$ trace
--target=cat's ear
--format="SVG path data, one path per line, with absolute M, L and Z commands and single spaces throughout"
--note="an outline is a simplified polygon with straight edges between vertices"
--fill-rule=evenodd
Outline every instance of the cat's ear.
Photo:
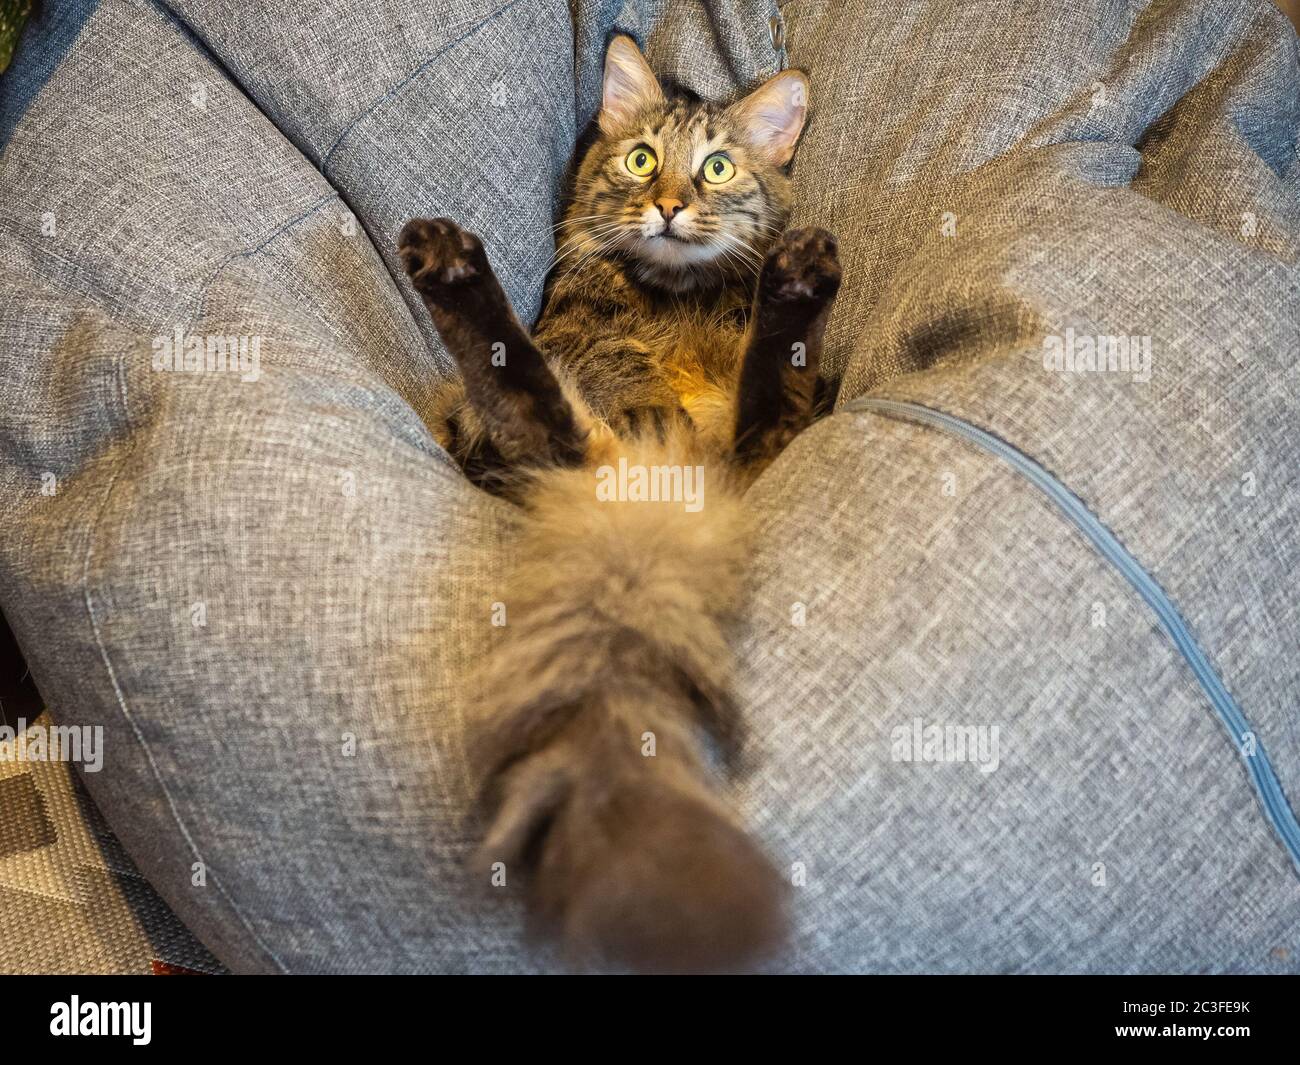
M 729 109 L 744 131 L 752 148 L 774 165 L 783 166 L 791 159 L 805 123 L 809 99 L 808 80 L 802 72 L 790 69 L 779 73 Z
M 614 134 L 627 125 L 644 107 L 663 103 L 664 97 L 660 85 L 633 39 L 625 35 L 616 35 L 609 43 L 605 60 L 602 103 L 599 119 L 600 129 L 607 134 Z

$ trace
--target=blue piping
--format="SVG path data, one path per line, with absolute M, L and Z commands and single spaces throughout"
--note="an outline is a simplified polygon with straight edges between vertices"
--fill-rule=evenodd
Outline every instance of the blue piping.
M 1043 492 L 1123 576 L 1155 612 L 1161 624 L 1191 668 L 1236 748 L 1254 731 L 1192 635 L 1189 626 L 1163 590 L 1113 534 L 1063 483 L 1018 449 L 985 430 L 952 415 L 915 403 L 867 397 L 850 402 L 843 411 L 873 411 L 943 429 L 1001 458 Z M 1243 756 L 1263 809 L 1300 875 L 1300 825 L 1257 735 L 1253 754 Z

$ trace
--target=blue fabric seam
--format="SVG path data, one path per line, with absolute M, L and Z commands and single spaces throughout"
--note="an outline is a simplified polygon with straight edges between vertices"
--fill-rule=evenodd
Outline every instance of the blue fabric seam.
M 320 170 L 328 176 L 327 172 L 331 157 L 351 131 L 361 122 L 386 102 L 393 98 L 450 50 L 476 34 L 507 11 L 518 4 L 520 0 L 509 0 L 469 27 L 460 35 L 447 43 L 419 64 L 406 76 L 369 104 L 346 125 L 321 159 Z
M 940 428 L 1000 458 L 1048 497 L 1105 559 L 1114 566 L 1154 612 L 1203 689 L 1235 749 L 1249 737 L 1255 738 L 1254 753 L 1241 755 L 1266 816 L 1300 876 L 1300 825 L 1257 735 L 1195 639 L 1188 624 L 1164 590 L 1109 529 L 1062 481 L 1013 445 L 986 430 L 953 415 L 917 403 L 864 396 L 840 409 L 849 412 L 876 412 Z
M 206 300 L 209 289 L 229 264 L 237 259 L 253 257 L 276 239 L 313 215 L 323 207 L 335 201 L 343 202 L 337 190 L 319 199 L 301 213 L 279 225 L 257 244 L 227 255 L 204 282 L 194 301 L 194 308 L 191 313 L 190 324 L 206 313 Z

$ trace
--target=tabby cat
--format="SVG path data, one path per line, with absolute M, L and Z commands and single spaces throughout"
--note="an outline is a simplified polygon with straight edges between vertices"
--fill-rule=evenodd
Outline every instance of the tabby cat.
M 433 431 L 474 482 L 522 506 L 520 557 L 506 596 L 508 623 L 489 663 L 475 732 L 489 827 L 479 853 L 483 869 L 522 870 L 534 923 L 557 935 L 579 963 L 656 970 L 717 969 L 745 966 L 779 943 L 786 929 L 786 883 L 718 794 L 716 760 L 734 750 L 738 734 L 725 629 L 739 607 L 747 548 L 744 488 L 815 415 L 822 334 L 840 279 L 835 239 L 818 228 L 783 232 L 789 205 L 788 167 L 805 122 L 809 94 L 805 75 L 788 69 L 729 107 L 664 91 L 631 38 L 617 35 L 608 46 L 596 134 L 577 171 L 539 321 L 531 336 L 514 316 L 478 238 L 446 219 L 410 220 L 399 237 L 400 256 L 462 376 L 437 397 Z

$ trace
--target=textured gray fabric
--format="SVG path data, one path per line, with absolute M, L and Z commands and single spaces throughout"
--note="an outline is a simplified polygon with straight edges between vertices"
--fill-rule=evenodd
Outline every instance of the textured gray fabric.
M 477 2 L 298 5 L 49 3 L 0 86 L 0 274 L 9 297 L 0 308 L 0 599 L 56 717 L 106 727 L 106 767 L 85 782 L 140 870 L 225 966 L 241 971 L 508 970 L 547 968 L 552 960 L 521 943 L 517 909 L 472 890 L 460 864 L 475 834 L 463 748 L 464 671 L 491 647 L 491 604 L 511 551 L 510 508 L 466 486 L 418 418 L 447 360 L 392 259 L 393 234 L 410 215 L 450 214 L 478 230 L 522 315 L 537 311 L 552 219 L 574 138 L 593 110 L 604 36 L 612 26 L 640 32 L 657 67 L 704 95 L 723 95 L 791 63 L 811 71 L 815 114 L 796 161 L 797 218 L 838 232 L 847 274 L 827 345 L 847 402 L 866 393 L 911 399 L 968 417 L 1038 458 L 1086 501 L 1168 591 L 1255 728 L 1292 800 L 1300 793 L 1300 605 L 1296 601 L 1297 243 L 1300 237 L 1296 36 L 1265 3 L 910 4 L 785 2 L 776 45 L 770 3 L 574 2 Z M 751 493 L 761 523 L 749 617 L 737 636 L 752 737 L 738 791 L 745 811 L 796 880 L 797 938 L 776 968 L 904 971 L 1298 970 L 1298 882 L 1202 689 L 1141 600 L 1035 490 L 995 458 L 929 428 L 844 408 L 800 438 Z M 894 761 L 890 735 L 913 720 L 1000 728 L 1000 767 Z M 187 333 L 262 337 L 259 374 L 155 372 L 150 346 L 179 326 Z M 1149 335 L 1151 379 L 1046 370 L 1044 335 Z

